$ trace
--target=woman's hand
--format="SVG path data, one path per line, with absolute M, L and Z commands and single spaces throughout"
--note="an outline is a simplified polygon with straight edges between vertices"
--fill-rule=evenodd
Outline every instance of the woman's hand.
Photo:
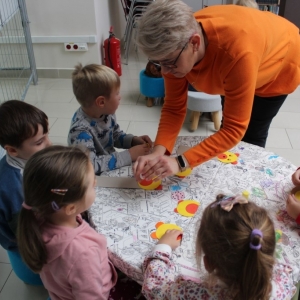
M 181 243 L 181 237 L 183 233 L 182 231 L 174 229 L 166 231 L 166 232 L 161 238 L 157 244 L 164 244 L 169 245 L 174 251 Z
M 136 180 L 139 181 L 142 179 L 150 180 L 155 178 L 155 180 L 159 180 L 177 173 L 180 171 L 178 164 L 175 158 L 164 155 L 157 155 L 155 152 L 151 154 L 141 157 L 139 157 L 133 167 L 133 171 L 135 175 Z
M 292 176 L 292 181 L 295 186 L 296 186 L 300 185 L 300 169 L 299 169 L 297 170 L 296 170 L 294 174 Z

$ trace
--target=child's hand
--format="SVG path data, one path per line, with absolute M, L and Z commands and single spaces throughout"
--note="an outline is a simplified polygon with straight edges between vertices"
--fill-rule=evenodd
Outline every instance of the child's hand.
M 151 148 L 150 148 L 148 144 L 144 143 L 145 144 L 137 145 L 129 149 L 129 152 L 131 156 L 132 161 L 134 162 L 139 156 L 143 156 L 144 155 L 149 154 Z
M 299 169 L 297 170 L 296 170 L 294 174 L 292 176 L 292 181 L 295 186 L 296 186 L 300 185 L 300 169 Z
M 182 237 L 182 231 L 174 229 L 166 231 L 166 232 L 161 238 L 157 244 L 165 244 L 169 245 L 172 249 L 173 250 L 175 250 L 179 245 L 180 247 L 181 241 L 181 237 L 179 240 L 180 234 Z
M 152 145 L 153 143 L 148 135 L 144 135 L 139 137 L 137 136 L 133 137 L 131 145 L 134 146 L 146 143 L 149 144 L 150 148 L 152 148 Z
M 294 219 L 298 219 L 297 218 L 300 213 L 300 201 L 297 200 L 293 194 L 290 194 L 287 199 L 286 202 L 286 208 L 288 215 Z

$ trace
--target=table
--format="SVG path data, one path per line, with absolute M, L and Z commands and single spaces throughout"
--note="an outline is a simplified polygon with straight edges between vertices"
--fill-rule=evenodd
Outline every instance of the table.
M 279 261 L 292 265 L 295 283 L 300 280 L 300 261 L 299 257 L 300 245 L 300 229 L 295 222 L 287 214 L 285 208 L 285 200 L 293 185 L 291 181 L 291 175 L 297 168 L 285 159 L 264 149 L 244 142 L 240 143 L 229 151 L 239 154 L 238 164 L 225 164 L 216 159 L 208 161 L 193 169 L 192 174 L 184 179 L 174 177 L 164 178 L 162 190 L 147 191 L 140 189 L 127 189 L 97 188 L 97 197 L 91 209 L 92 217 L 98 231 L 106 236 L 112 262 L 121 270 L 130 277 L 141 284 L 143 280 L 141 266 L 145 256 L 151 251 L 156 241 L 150 237 L 150 233 L 155 231 L 155 224 L 160 221 L 167 223 L 174 223 L 183 228 L 184 233 L 182 243 L 174 252 L 173 258 L 177 267 L 177 272 L 193 280 L 199 279 L 203 272 L 196 269 L 194 241 L 203 210 L 208 204 L 215 200 L 215 196 L 221 192 L 229 195 L 241 193 L 246 190 L 250 193 L 249 200 L 267 209 L 274 222 L 275 228 L 277 234 L 276 257 Z M 173 211 L 180 199 L 192 199 L 200 202 L 200 206 L 195 216 L 191 218 L 183 217 Z M 206 137 L 188 137 L 178 137 L 174 150 L 174 154 L 179 145 L 193 147 Z M 120 177 L 132 176 L 131 167 L 126 167 L 103 174 L 101 176 Z

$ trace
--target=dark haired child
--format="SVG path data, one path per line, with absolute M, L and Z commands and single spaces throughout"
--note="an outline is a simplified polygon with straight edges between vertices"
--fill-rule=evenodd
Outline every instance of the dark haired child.
M 196 240 L 196 256 L 199 266 L 203 256 L 204 266 L 209 275 L 207 281 L 195 282 L 176 275 L 174 265 L 171 259 L 172 250 L 176 249 L 180 242 L 176 239 L 182 232 L 175 230 L 168 231 L 160 240 L 154 249 L 152 255 L 146 258 L 144 262 L 144 277 L 143 292 L 147 299 L 187 299 L 191 300 L 206 299 L 217 300 L 222 299 L 227 300 L 270 300 L 282 300 L 291 299 L 296 290 L 292 278 L 292 271 L 290 267 L 275 262 L 274 252 L 275 248 L 275 235 L 273 223 L 265 210 L 241 196 L 229 196 L 219 195 L 216 201 L 205 208 Z
M 120 103 L 121 98 L 120 93 L 120 79 L 116 72 L 110 68 L 103 65 L 91 64 L 84 66 L 78 63 L 72 75 L 73 92 L 78 102 L 81 106 L 75 113 L 72 119 L 68 137 L 68 145 L 85 145 L 90 151 L 90 158 L 94 167 L 95 174 L 99 175 L 103 172 L 129 165 L 137 159 L 138 157 L 149 153 L 152 145 L 152 142 L 148 135 L 138 136 L 127 134 L 121 130 L 117 121 L 115 113 Z M 125 150 L 117 152 L 114 147 Z
M 36 152 L 47 147 L 51 144 L 48 137 L 48 119 L 45 113 L 33 106 L 22 101 L 16 100 L 12 100 L 4 102 L 0 106 L 0 144 L 6 151 L 6 155 L 0 160 L 0 243 L 3 248 L 7 250 L 13 268 L 18 277 L 25 282 L 33 284 L 42 284 L 38 275 L 34 274 L 24 265 L 22 266 L 21 258 L 18 252 L 18 247 L 16 241 L 17 218 L 23 201 L 22 180 L 23 169 L 27 160 Z
M 32 270 L 39 273 L 45 286 L 49 293 L 52 300 L 101 300 L 105 299 L 114 300 L 139 299 L 135 297 L 141 292 L 141 287 L 133 281 L 123 284 L 117 278 L 116 270 L 108 258 L 108 254 L 106 238 L 90 227 L 81 217 L 81 213 L 87 210 L 93 203 L 95 199 L 95 185 L 96 181 L 93 167 L 90 161 L 88 151 L 75 147 L 51 146 L 37 153 L 30 158 L 24 170 L 24 195 L 25 201 L 19 217 L 18 230 L 18 240 L 21 254 L 24 260 Z

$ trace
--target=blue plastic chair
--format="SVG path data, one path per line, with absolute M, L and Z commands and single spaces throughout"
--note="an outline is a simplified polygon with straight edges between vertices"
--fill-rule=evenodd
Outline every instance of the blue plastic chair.
M 159 98 L 163 98 L 165 94 L 164 85 L 164 81 L 163 77 L 156 78 L 150 77 L 145 74 L 145 69 L 144 69 L 140 71 L 140 91 L 145 97 L 149 99 Z M 146 104 L 148 105 L 146 106 L 152 106 L 153 104 L 153 100 L 151 105 Z
M 6 152 L 0 145 L 0 161 L 2 158 L 6 153 Z
M 23 261 L 19 252 L 7 251 L 10 262 L 13 269 L 13 270 L 19 279 L 20 279 L 25 283 L 29 285 L 32 285 L 43 286 L 43 284 L 39 275 L 30 270 L 26 264 Z

